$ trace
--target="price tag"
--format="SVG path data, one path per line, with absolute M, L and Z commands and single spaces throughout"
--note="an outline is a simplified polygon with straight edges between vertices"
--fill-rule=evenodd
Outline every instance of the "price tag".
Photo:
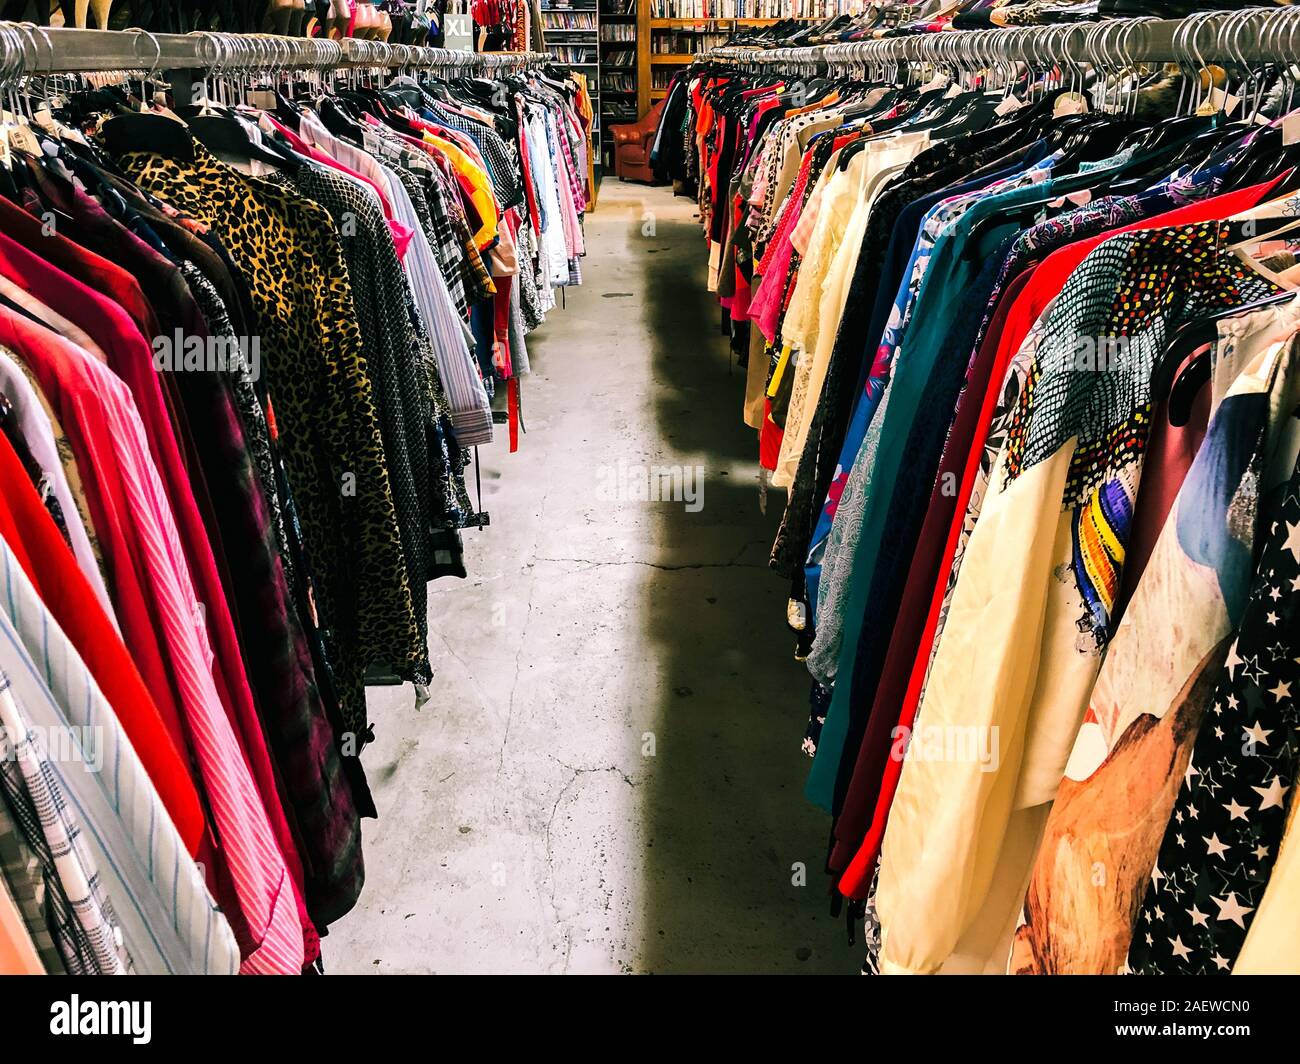
M 1300 142 L 1300 112 L 1292 112 L 1284 117 L 1281 124 L 1284 146 L 1291 146 Z
M 1053 109 L 1054 117 L 1062 117 L 1070 115 L 1087 113 L 1088 109 L 1087 98 L 1080 93 L 1071 91 L 1064 93 L 1057 97 Z
M 1231 116 L 1241 101 L 1237 96 L 1225 92 L 1216 86 L 1207 99 L 1197 110 L 1197 114 L 1201 116 L 1209 116 L 1221 110 L 1226 116 Z

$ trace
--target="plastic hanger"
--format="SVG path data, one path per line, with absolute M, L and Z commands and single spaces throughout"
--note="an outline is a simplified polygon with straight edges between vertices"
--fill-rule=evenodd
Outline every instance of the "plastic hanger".
M 1215 342 L 1218 337 L 1218 324 L 1225 320 L 1283 304 L 1297 296 L 1295 290 L 1288 289 L 1242 306 L 1223 309 L 1187 322 L 1176 331 L 1156 361 L 1150 380 L 1150 393 L 1153 404 L 1168 398 L 1169 422 L 1174 425 L 1186 424 L 1190 416 L 1190 408 L 1200 387 L 1209 379 L 1213 366 L 1212 351 L 1208 351 L 1184 364 L 1188 356 L 1198 348 Z

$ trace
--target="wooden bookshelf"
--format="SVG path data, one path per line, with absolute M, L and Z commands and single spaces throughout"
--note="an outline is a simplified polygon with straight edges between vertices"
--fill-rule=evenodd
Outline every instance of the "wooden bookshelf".
M 755 18 L 712 18 L 705 17 L 685 19 L 650 19 L 650 28 L 663 29 L 678 29 L 706 25 L 729 28 L 737 26 L 761 26 L 772 25 L 785 20 L 772 18 L 765 19 Z
M 613 126 L 636 121 L 641 115 L 638 109 L 638 68 L 640 59 L 639 34 L 639 9 L 646 0 L 628 4 L 621 0 L 599 0 L 601 28 L 600 54 L 601 68 L 602 138 L 600 147 L 605 170 L 612 173 L 614 169 L 615 146 L 611 130 Z M 630 32 L 630 39 L 606 39 L 607 30 L 613 35 Z M 632 10 L 610 11 L 605 7 L 628 7 Z M 625 59 L 630 55 L 631 63 L 615 63 L 615 59 Z
M 636 67 L 637 109 L 638 119 L 644 117 L 653 105 L 653 101 L 661 98 L 667 93 L 660 92 L 659 96 L 652 96 L 652 88 L 651 63 L 649 62 L 651 29 L 651 0 L 638 0 L 637 9 L 637 63 Z
M 654 31 L 672 31 L 685 32 L 696 30 L 701 33 L 729 33 L 739 29 L 769 26 L 787 20 L 778 18 L 701 17 L 697 18 L 651 18 L 651 0 L 637 0 L 637 64 L 636 75 L 638 116 L 642 117 L 660 100 L 666 96 L 666 89 L 653 87 L 653 70 L 679 66 L 690 63 L 695 55 L 684 53 L 656 53 L 652 51 Z M 821 19 L 800 18 L 795 21 L 815 22 Z

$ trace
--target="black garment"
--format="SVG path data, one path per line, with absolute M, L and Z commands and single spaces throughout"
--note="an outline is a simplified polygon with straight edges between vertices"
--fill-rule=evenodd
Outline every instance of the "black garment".
M 650 160 L 656 178 L 661 181 L 679 181 L 684 183 L 689 180 L 686 145 L 683 130 L 689 111 L 689 81 L 683 73 L 678 73 L 670 84 L 661 113 Z
M 338 227 L 362 343 L 362 351 L 375 396 L 392 494 L 410 581 L 412 602 L 421 637 L 427 642 L 427 590 L 431 512 L 426 426 L 427 418 L 425 367 L 433 358 L 422 349 L 411 325 L 410 292 L 379 204 L 361 185 L 326 167 L 307 162 L 270 178 L 324 207 Z
M 213 370 L 170 373 L 192 434 L 194 457 L 212 501 L 211 533 L 214 549 L 224 548 L 224 579 L 240 632 L 243 660 L 276 768 L 287 815 L 295 834 L 304 870 L 304 897 L 311 920 L 321 930 L 347 913 L 357 901 L 364 877 L 358 807 L 340 749 L 340 720 L 327 709 L 302 623 L 280 561 L 287 551 L 271 518 L 264 481 L 265 474 L 250 439 L 266 429 L 260 410 L 249 418 L 236 399 L 235 384 L 251 374 L 240 365 L 231 363 L 225 373 Z M 187 266 L 186 274 L 204 313 L 208 335 L 224 340 L 229 351 L 237 344 L 218 294 L 197 269 Z M 255 426 L 253 434 L 244 428 L 246 416 Z

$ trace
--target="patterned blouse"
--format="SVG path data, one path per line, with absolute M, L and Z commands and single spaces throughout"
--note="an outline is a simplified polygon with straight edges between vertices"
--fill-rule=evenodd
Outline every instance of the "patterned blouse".
M 389 477 L 376 399 L 363 352 L 351 284 L 336 229 L 326 210 L 269 182 L 244 175 L 220 162 L 169 120 L 169 131 L 154 125 L 152 151 L 112 136 L 113 122 L 104 127 L 109 144 L 123 170 L 143 189 L 213 227 L 248 283 L 257 316 L 264 371 L 275 398 L 279 431 L 309 554 L 314 560 L 321 627 L 329 633 L 347 728 L 361 733 L 366 723 L 363 677 L 369 665 L 392 669 L 405 679 L 429 677 L 427 652 L 413 605 L 411 583 Z M 137 124 L 131 139 L 141 140 Z

